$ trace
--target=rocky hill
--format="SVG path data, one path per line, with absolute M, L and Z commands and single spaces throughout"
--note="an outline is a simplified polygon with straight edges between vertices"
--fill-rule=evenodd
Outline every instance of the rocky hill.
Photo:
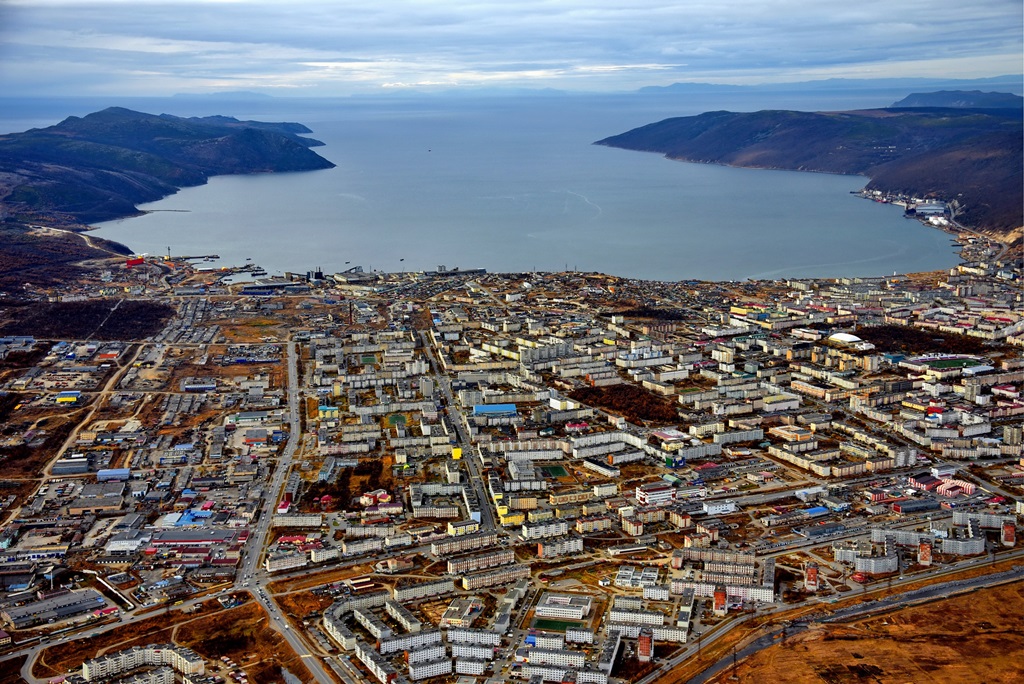
M 120 108 L 110 108 L 82 117 L 70 117 L 55 126 L 0 136 L 0 219 L 63 225 L 85 224 L 136 214 L 138 203 L 154 201 L 185 187 L 203 184 L 213 175 L 313 170 L 330 168 L 334 165 L 308 148 L 323 144 L 302 135 L 312 131 L 300 124 L 241 121 L 228 117 L 182 118 L 169 115 L 153 115 Z
M 1024 186 L 1022 179 L 1022 113 L 1021 109 L 893 108 L 839 112 L 763 111 L 750 113 L 710 112 L 695 116 L 668 119 L 600 140 L 596 144 L 634 150 L 658 152 L 672 159 L 746 167 L 868 175 L 872 189 L 958 201 L 962 223 L 1003 237 L 1023 224 Z

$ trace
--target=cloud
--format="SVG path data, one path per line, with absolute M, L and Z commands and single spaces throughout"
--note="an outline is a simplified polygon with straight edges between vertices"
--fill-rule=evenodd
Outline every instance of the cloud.
M 688 2 L 656 0 L 518 0 L 469 0 L 460 3 L 417 0 L 271 2 L 263 0 L 8 0 L 0 5 L 0 93 L 53 94 L 61 88 L 96 94 L 167 94 L 182 89 L 197 91 L 224 87 L 288 88 L 317 96 L 371 91 L 397 84 L 435 85 L 505 83 L 518 86 L 618 90 L 682 80 L 752 83 L 860 73 L 889 76 L 979 77 L 1021 71 L 1023 9 L 1018 0 L 924 0 L 840 2 L 836 0 L 695 0 Z

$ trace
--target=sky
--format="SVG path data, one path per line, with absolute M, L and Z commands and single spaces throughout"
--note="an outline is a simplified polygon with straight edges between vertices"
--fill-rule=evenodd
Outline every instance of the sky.
M 1020 0 L 462 0 L 271 0 L 0 0 L 0 96 L 115 95 L 159 96 L 244 90 L 278 95 L 335 96 L 413 89 L 546 88 L 577 91 L 621 91 L 685 81 L 731 84 L 758 84 L 840 78 L 924 77 L 973 78 L 1022 73 L 1024 6 Z

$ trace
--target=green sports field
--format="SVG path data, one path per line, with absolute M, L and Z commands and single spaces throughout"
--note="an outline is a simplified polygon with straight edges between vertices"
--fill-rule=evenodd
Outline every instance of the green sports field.
M 937 369 L 962 368 L 970 367 L 980 365 L 981 362 L 975 359 L 965 358 L 959 358 L 955 359 L 942 359 L 930 361 L 926 361 L 924 365 Z
M 549 619 L 539 618 L 534 620 L 533 625 L 534 628 L 550 631 L 564 632 L 567 628 L 581 627 L 582 623 L 574 621 L 555 620 Z

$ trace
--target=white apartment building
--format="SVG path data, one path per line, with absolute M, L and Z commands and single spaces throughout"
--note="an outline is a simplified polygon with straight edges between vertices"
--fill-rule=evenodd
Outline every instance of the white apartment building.
M 532 524 L 524 524 L 521 529 L 521 537 L 525 540 L 541 539 L 542 538 L 566 535 L 569 530 L 568 522 L 561 520 L 551 520 Z
M 492 546 L 497 544 L 497 534 L 492 532 L 483 533 L 454 537 L 442 540 L 436 541 L 431 544 L 431 554 L 441 557 L 454 554 Z
M 585 659 L 585 654 L 581 651 L 574 651 L 559 649 L 530 648 L 525 650 L 525 655 L 530 664 L 550 665 L 579 668 L 584 666 Z
M 397 674 L 396 670 L 390 665 L 384 657 L 364 642 L 357 640 L 355 648 L 355 652 L 357 657 L 381 684 L 390 684 Z
M 664 624 L 666 615 L 658 611 L 644 610 L 630 610 L 617 607 L 613 607 L 609 613 L 608 620 L 613 623 L 651 625 L 660 626 Z
M 294 552 L 281 552 L 268 554 L 264 563 L 266 571 L 273 573 L 306 566 L 309 561 L 305 554 Z
M 444 658 L 439 660 L 410 664 L 409 669 L 409 678 L 413 681 L 418 681 L 435 677 L 452 674 L 453 670 L 453 663 L 451 658 Z
M 422 628 L 422 623 L 404 606 L 389 598 L 384 604 L 386 612 L 408 632 L 419 632 Z
M 325 561 L 335 559 L 339 557 L 339 549 L 335 547 L 312 549 L 310 552 L 310 561 L 314 563 L 324 562 Z
M 490 661 L 467 658 L 457 658 L 455 661 L 455 674 L 461 674 L 478 676 L 484 673 Z
M 592 630 L 585 628 L 575 628 L 569 627 L 565 633 L 565 641 L 568 643 L 573 643 L 594 644 L 594 634 Z
M 489 631 L 464 628 L 456 628 L 447 630 L 447 639 L 450 644 L 466 643 L 469 644 L 485 644 L 493 647 L 497 647 L 501 645 L 501 634 Z
M 551 538 L 538 542 L 537 549 L 537 554 L 538 558 L 551 558 L 583 552 L 583 541 L 582 537 L 572 536 Z
M 355 619 L 363 628 L 378 640 L 382 640 L 391 637 L 393 633 L 391 629 L 386 625 L 375 615 L 367 610 L 360 608 L 355 608 L 352 612 Z
M 459 659 L 464 658 L 468 658 L 482 660 L 493 660 L 494 656 L 494 646 L 463 643 L 455 643 L 451 645 L 451 651 L 452 657 Z
M 403 586 L 395 586 L 393 593 L 393 597 L 396 602 L 403 602 L 412 601 L 450 593 L 455 590 L 454 581 L 450 579 L 441 579 L 432 581 L 416 583 Z
M 343 556 L 356 556 L 376 552 L 382 550 L 384 546 L 384 539 L 380 537 L 368 537 L 357 539 L 344 539 L 341 544 Z
M 385 655 L 408 650 L 410 651 L 441 643 L 441 632 L 438 630 L 422 632 L 383 639 L 379 643 L 380 654 Z
M 205 661 L 196 653 L 190 649 L 175 646 L 171 644 L 152 644 L 142 647 L 134 647 L 83 662 L 82 677 L 87 681 L 113 677 L 118 674 L 142 667 L 166 665 L 183 674 L 205 674 Z
M 513 582 L 530 576 L 530 566 L 517 564 L 478 573 L 465 575 L 462 580 L 462 585 L 465 590 L 471 590 Z
M 473 553 L 454 558 L 450 558 L 447 562 L 447 574 L 459 574 L 509 564 L 515 561 L 515 553 L 512 548 L 495 550 L 491 552 Z
M 418 663 L 434 661 L 444 658 L 446 655 L 446 647 L 439 643 L 428 646 L 418 648 L 407 652 L 407 661 L 410 665 Z

